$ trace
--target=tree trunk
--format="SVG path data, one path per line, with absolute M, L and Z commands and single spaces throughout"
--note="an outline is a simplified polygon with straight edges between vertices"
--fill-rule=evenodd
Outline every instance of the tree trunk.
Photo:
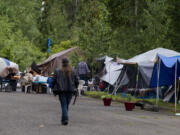
M 138 26 L 137 16 L 138 14 L 138 0 L 135 0 L 135 24 L 136 32 L 137 34 Z

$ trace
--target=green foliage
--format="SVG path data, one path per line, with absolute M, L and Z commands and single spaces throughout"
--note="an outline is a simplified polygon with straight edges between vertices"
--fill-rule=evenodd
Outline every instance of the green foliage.
M 95 68 L 95 58 L 102 56 L 108 53 L 110 47 L 111 35 L 111 29 L 108 23 L 108 12 L 104 4 L 95 0 L 89 1 L 84 1 L 82 0 L 82 2 L 79 6 L 79 11 L 77 15 L 77 27 L 79 27 L 80 28 L 79 33 L 79 37 L 78 44 L 81 50 L 83 50 L 83 54 L 85 57 L 87 62 L 88 62 L 91 69 L 92 73 Z M 85 12 L 80 12 L 83 10 Z
M 107 95 L 107 93 L 105 92 L 91 91 L 86 91 L 85 94 L 86 95 L 91 97 L 100 98 L 103 96 Z
M 88 95 L 87 96 L 101 99 L 106 98 L 112 98 L 113 101 L 124 102 L 130 101 L 128 102 L 132 101 L 130 102 L 135 102 L 142 101 L 142 99 L 138 99 L 128 94 L 127 93 L 127 97 L 122 97 L 121 93 L 120 95 L 111 95 L 105 92 L 92 91 L 88 91 L 84 93 L 86 94 L 84 95 Z M 155 101 L 153 100 L 149 99 L 151 100 L 147 100 L 150 101 Z
M 47 40 L 49 37 L 52 41 L 50 55 L 75 46 L 79 46 L 81 55 L 75 53 L 70 56 L 71 61 L 73 66 L 76 67 L 78 62 L 83 59 L 87 62 L 93 74 L 98 65 L 95 62 L 95 58 L 105 55 L 108 55 L 112 57 L 118 56 L 122 58 L 129 58 L 148 50 L 159 47 L 163 47 L 180 51 L 180 13 L 180 0 L 140 0 L 103 0 L 99 1 L 95 0 L 45 0 L 44 11 L 41 11 L 42 5 L 40 0 L 0 0 L 0 56 L 8 58 L 20 65 L 21 71 L 33 61 L 34 59 L 37 63 L 44 59 L 47 54 Z
M 114 97 L 113 96 L 108 94 L 109 95 L 105 95 L 101 96 L 101 99 L 110 98 Z
M 180 22 L 179 24 L 180 20 L 180 1 L 178 0 L 170 0 L 172 1 L 168 1 L 168 7 L 167 14 L 169 17 L 169 29 L 168 33 L 167 38 L 169 38 L 171 42 L 171 48 L 174 48 L 178 50 L 179 52 L 180 50 L 180 44 L 179 46 L 180 42 Z
M 127 97 L 123 97 L 120 95 L 109 95 L 105 92 L 91 91 L 86 91 L 85 94 L 86 96 L 94 98 L 103 99 L 105 97 L 106 97 L 110 96 L 112 99 L 114 101 L 122 103 L 129 101 L 136 103 L 137 102 L 149 102 L 153 104 L 156 104 L 156 99 L 142 99 L 136 98 L 128 94 L 127 93 Z M 160 99 L 159 104 L 160 109 L 163 108 L 163 110 L 169 110 L 173 112 L 174 112 L 174 103 L 170 103 L 164 102 L 161 100 Z M 177 105 L 177 109 L 179 113 L 180 111 L 180 105 Z
M 73 67 L 77 69 L 78 63 L 82 61 L 83 61 L 83 56 L 79 55 L 79 53 L 77 52 L 73 52 L 75 53 L 71 53 L 69 56 L 69 58 L 72 60 L 70 62 Z
M 109 11 L 111 14 L 110 18 L 111 24 L 112 27 L 114 32 L 113 35 L 113 47 L 112 47 L 114 52 L 121 57 L 128 58 L 151 49 L 159 47 L 171 48 L 170 41 L 169 37 L 167 39 L 167 34 L 169 30 L 168 25 L 169 27 L 169 18 L 166 12 L 168 8 L 168 5 L 166 0 L 158 0 L 154 1 L 150 0 L 144 0 L 140 2 L 137 0 L 129 0 L 125 1 L 123 0 L 117 1 L 109 0 L 108 6 Z M 119 52 L 115 51 L 119 49 Z
M 59 52 L 73 47 L 73 45 L 71 41 L 69 40 L 65 41 L 63 41 L 59 44 L 55 44 L 52 48 L 51 46 L 51 54 L 54 54 Z
M 38 28 L 38 18 L 39 18 L 41 13 L 40 8 L 41 8 L 40 6 L 41 2 L 39 0 L 39 2 L 35 0 L 28 1 L 26 0 L 12 0 L 14 1 L 8 0 L 1 0 L 0 3 L 0 15 L 2 16 L 6 16 L 8 17 L 10 22 L 13 22 L 15 26 L 12 31 L 16 31 L 21 30 L 22 34 L 30 41 L 37 45 L 37 40 L 41 35 Z
M 30 6 L 34 7 L 33 3 L 36 1 L 32 1 L 32 3 L 27 3 L 22 0 L 16 1 L 16 0 L 12 2 L 3 0 L 1 1 L 0 2 L 0 31 L 0 57 L 4 57 L 9 59 L 10 60 L 19 64 L 20 68 L 20 70 L 23 70 L 32 63 L 32 61 L 40 62 L 44 56 L 44 54 L 39 50 L 41 49 L 37 48 L 33 41 L 36 37 L 38 32 L 35 32 L 36 30 L 38 31 L 38 29 L 34 27 L 33 29 L 33 26 L 36 21 L 31 23 L 32 20 L 33 22 L 34 17 L 30 15 L 31 10 Z M 28 6 L 28 8 L 27 9 L 24 7 Z M 34 30 L 35 33 L 33 33 Z M 30 21 L 29 23 L 27 22 Z

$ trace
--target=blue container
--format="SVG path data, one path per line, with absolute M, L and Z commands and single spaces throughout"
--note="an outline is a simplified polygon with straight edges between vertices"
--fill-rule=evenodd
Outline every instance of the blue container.
M 126 93 L 122 93 L 121 95 L 124 99 L 125 97 L 126 99 L 127 95 Z

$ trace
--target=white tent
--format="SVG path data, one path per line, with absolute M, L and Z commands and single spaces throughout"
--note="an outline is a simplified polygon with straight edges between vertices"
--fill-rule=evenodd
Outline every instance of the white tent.
M 170 57 L 180 55 L 180 53 L 179 53 L 175 51 L 163 48 L 157 48 L 152 50 L 151 50 L 144 53 L 138 55 L 134 57 L 127 60 L 122 59 L 118 59 L 117 57 L 117 62 L 122 63 L 132 64 L 136 64 L 137 62 L 137 64 L 153 62 L 154 63 L 156 61 L 157 55 L 158 54 L 168 57 Z

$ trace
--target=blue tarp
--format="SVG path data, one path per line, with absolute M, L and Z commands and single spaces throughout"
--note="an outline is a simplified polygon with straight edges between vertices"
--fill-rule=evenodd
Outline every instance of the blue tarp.
M 168 86 L 173 85 L 175 81 L 175 73 L 176 61 L 177 63 L 177 78 L 180 77 L 180 56 L 169 57 L 161 56 L 163 55 L 158 55 L 158 57 L 160 61 L 160 67 L 159 82 L 159 86 L 166 86 L 164 85 Z M 158 72 L 159 62 L 157 62 L 154 67 L 154 68 L 151 81 L 150 87 L 152 88 L 157 87 L 157 80 Z

